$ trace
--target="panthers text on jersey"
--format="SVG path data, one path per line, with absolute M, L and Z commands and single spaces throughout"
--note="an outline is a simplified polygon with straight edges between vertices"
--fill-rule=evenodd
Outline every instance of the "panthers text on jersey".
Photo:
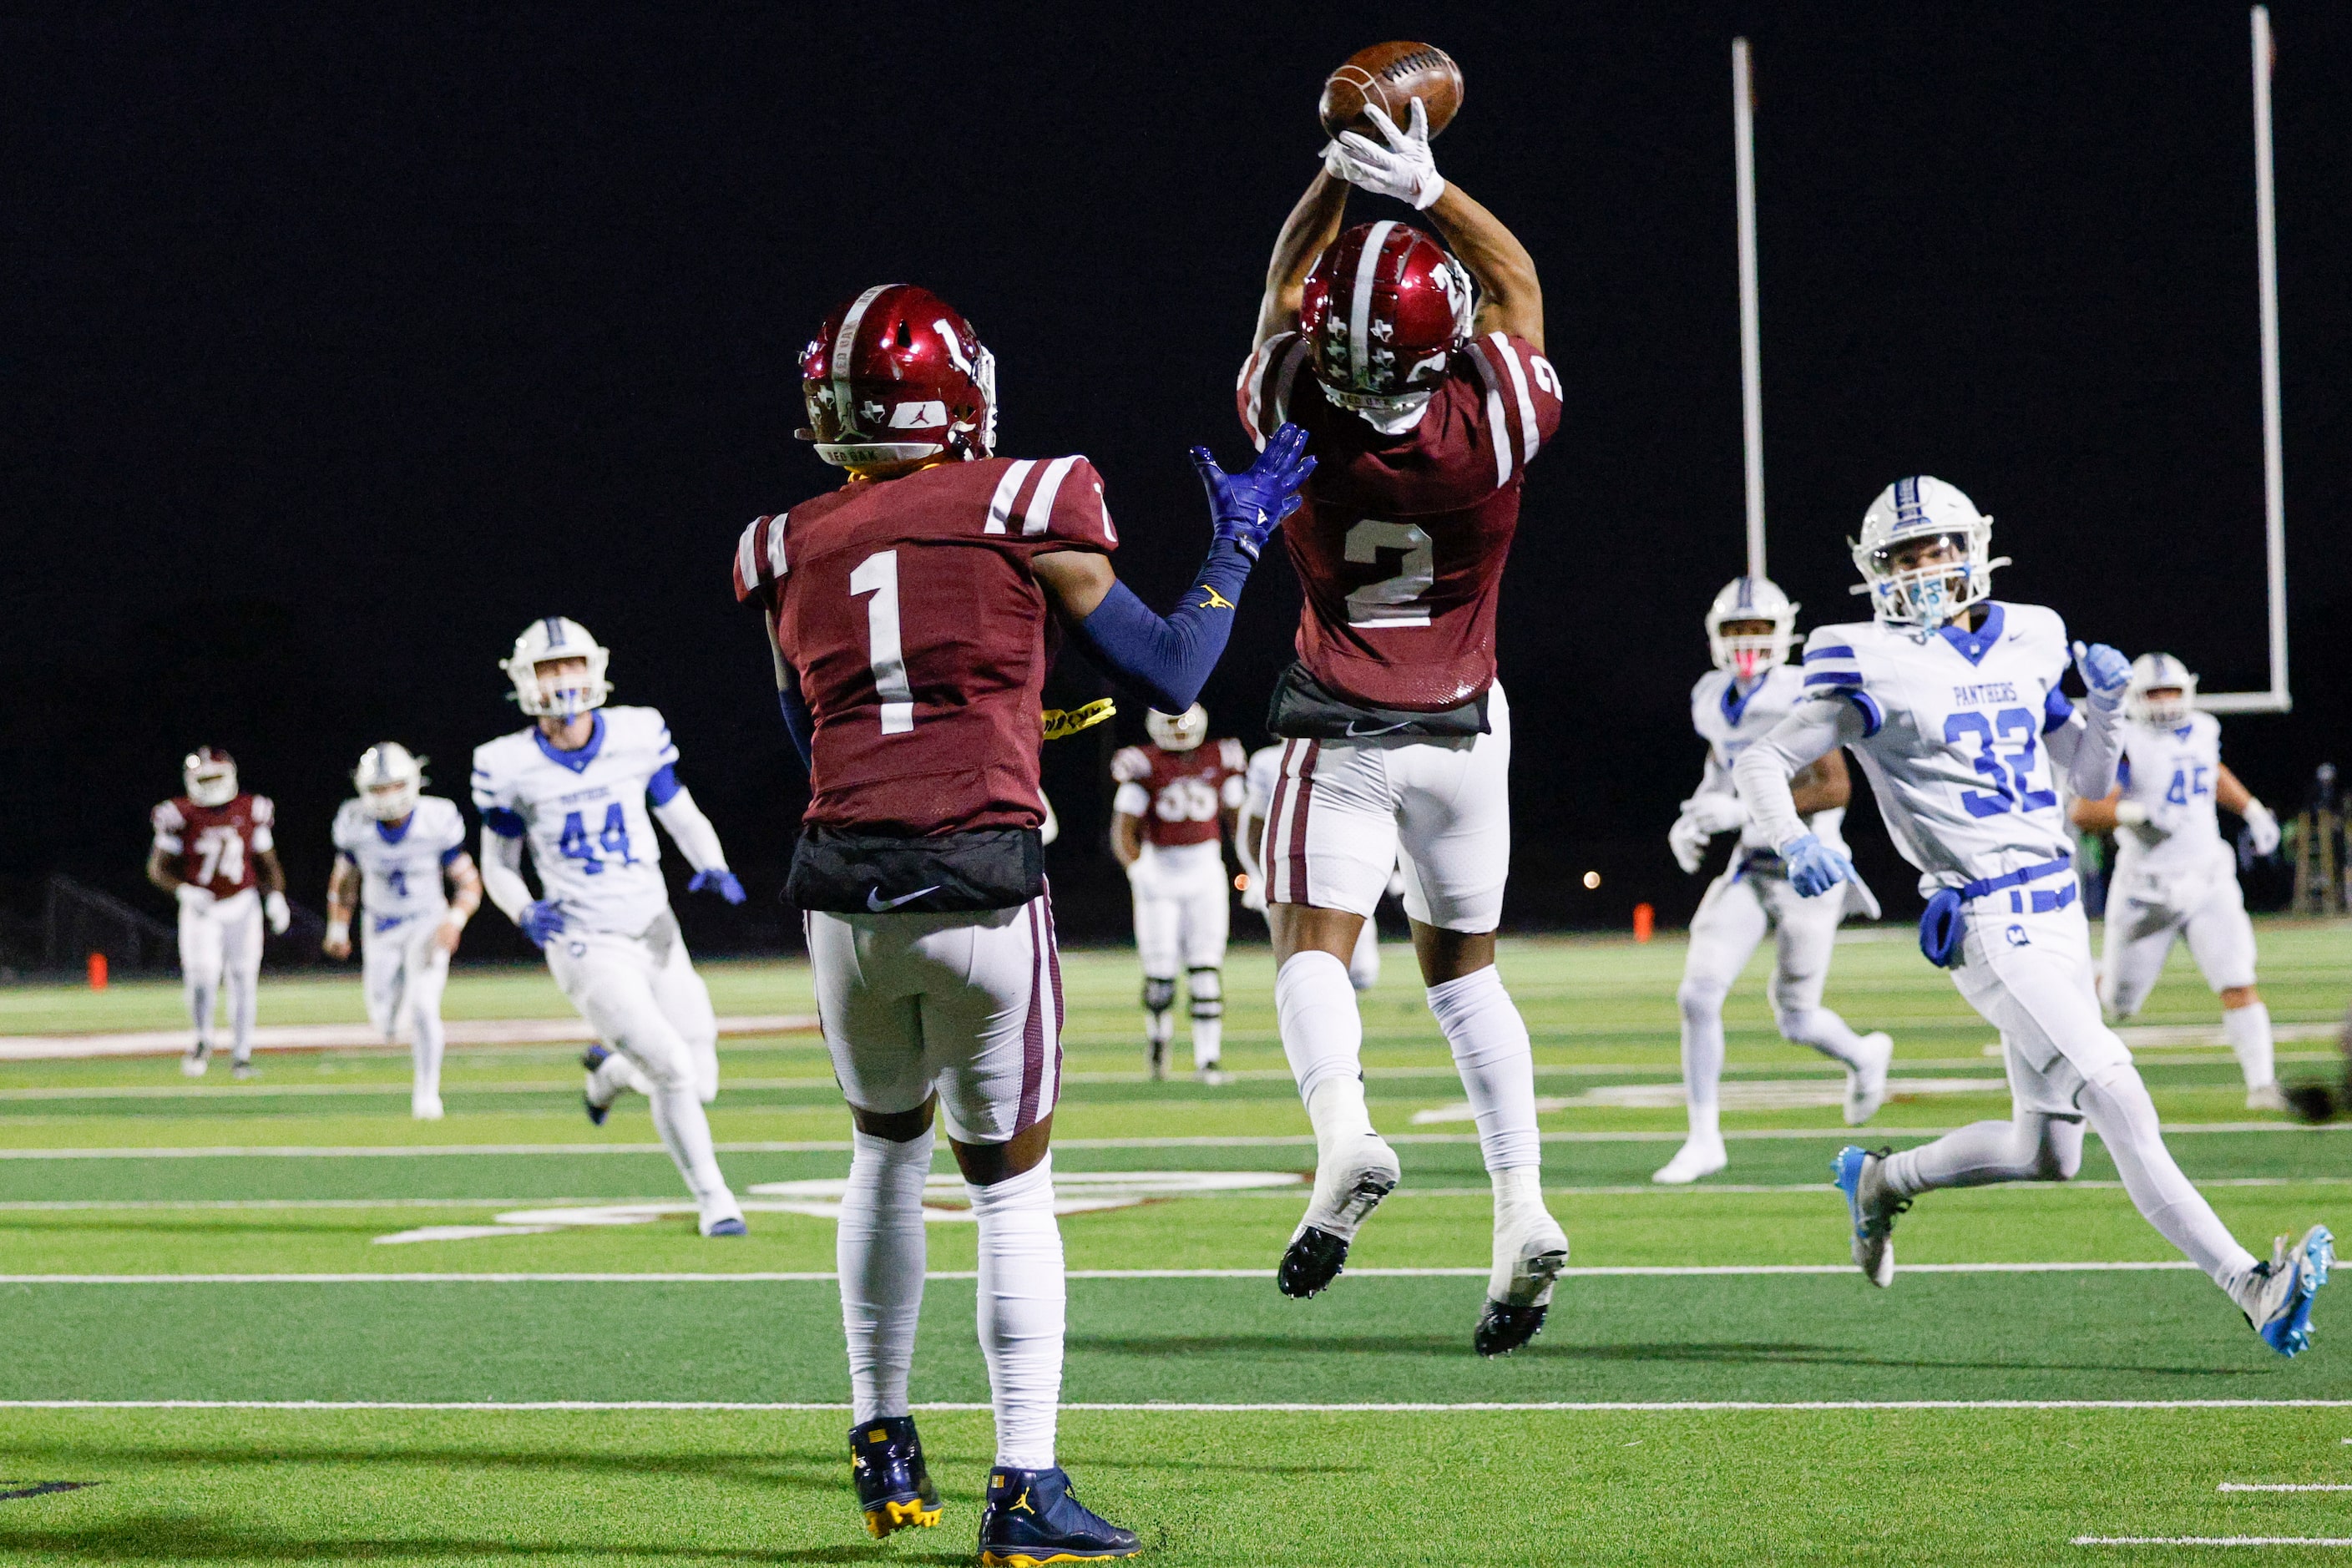
M 2221 769 L 2220 722 L 2210 713 L 2193 712 L 2183 725 L 2161 728 L 2129 722 L 2119 727 L 2124 754 L 2117 773 L 2125 798 L 2142 804 L 2149 813 L 2146 826 L 2122 826 L 2116 830 L 2118 879 L 2138 873 L 2161 878 L 2210 875 L 2232 860 L 2218 822 L 2216 794 Z
M 1038 827 L 1045 815 L 1039 786 L 1042 688 L 1058 640 L 1045 592 L 1028 567 L 1032 556 L 1064 550 L 1110 552 L 1118 543 L 1093 465 L 1076 457 L 949 462 L 886 481 L 856 481 L 745 530 L 734 561 L 737 598 L 761 597 L 777 654 L 794 673 L 814 723 L 809 823 L 918 837 L 985 827 Z
M 222 806 L 203 806 L 182 795 L 158 804 L 151 813 L 153 848 L 170 856 L 182 880 L 225 899 L 257 884 L 255 857 L 273 849 L 274 806 L 269 797 L 242 793 Z
M 443 869 L 463 853 L 467 830 L 457 805 L 448 799 L 430 795 L 419 798 L 414 811 L 397 826 L 373 817 L 360 800 L 344 801 L 332 824 L 331 837 L 339 857 L 354 864 L 362 874 L 362 907 L 373 930 L 385 930 L 419 915 L 437 920 L 447 905 Z
M 1869 779 L 1890 835 L 1905 858 L 1922 872 L 1921 892 L 2048 863 L 2072 853 L 2060 803 L 2058 774 L 2042 742 L 2074 713 L 2059 685 L 2071 662 L 2063 618 L 2047 607 L 1989 601 L 1978 630 L 1951 626 L 1922 638 L 1879 622 L 1819 626 L 1810 635 L 1802 674 L 1808 694 L 1844 697 L 1860 710 L 1865 734 L 1853 745 Z
M 1318 467 L 1305 487 L 1306 503 L 1283 524 L 1284 537 L 1305 595 L 1297 652 L 1316 680 L 1335 692 L 1372 706 L 1425 712 L 1456 707 L 1483 692 L 1496 678 L 1495 620 L 1500 577 L 1518 519 L 1525 467 L 1557 430 L 1561 416 L 1561 384 L 1551 364 L 1525 340 L 1490 332 L 1456 351 L 1421 421 L 1402 436 L 1383 436 L 1363 418 L 1331 404 L 1317 388 L 1305 340 L 1294 331 L 1267 339 L 1244 367 L 1237 395 L 1244 426 L 1259 447 L 1286 418 L 1307 429 Z
M 1803 675 L 1795 666 L 1772 666 L 1742 694 L 1728 671 L 1709 670 L 1694 686 L 1691 700 L 1694 731 L 1709 749 L 1697 795 L 1717 794 L 1738 795 L 1732 770 L 1740 753 L 1776 727 L 1804 697 Z M 1806 818 L 1808 826 L 1826 841 L 1839 844 L 1843 808 L 1830 808 Z M 1775 850 L 1762 828 L 1752 819 L 1743 826 L 1739 841 L 1742 850 L 1771 854 Z
M 646 931 L 668 908 L 657 842 L 646 800 L 666 803 L 679 788 L 673 768 L 678 755 L 662 715 L 652 708 L 623 706 L 594 710 L 590 742 L 574 752 L 559 750 L 535 727 L 509 733 L 476 748 L 472 778 L 472 797 L 488 830 L 506 837 L 526 837 L 545 900 L 560 901 L 569 921 L 583 931 L 636 935 Z
M 1238 810 L 1243 801 L 1245 754 L 1239 740 L 1226 737 L 1182 752 L 1169 752 L 1155 744 L 1125 747 L 1114 755 L 1110 772 L 1119 786 L 1114 796 L 1114 811 L 1140 818 L 1143 841 L 1159 848 L 1217 841 L 1223 810 Z

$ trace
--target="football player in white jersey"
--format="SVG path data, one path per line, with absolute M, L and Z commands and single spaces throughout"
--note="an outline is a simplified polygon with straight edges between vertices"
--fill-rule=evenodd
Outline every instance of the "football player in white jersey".
M 622 1087 L 636 1088 L 650 1099 L 655 1126 L 699 1207 L 699 1229 L 706 1237 L 744 1235 L 741 1210 L 719 1171 L 704 1108 L 717 1089 L 716 1019 L 707 988 L 692 967 L 669 903 L 647 802 L 695 870 L 690 890 L 712 889 L 734 905 L 745 900 L 714 829 L 675 773 L 677 752 L 660 712 L 645 707 L 607 707 L 609 654 L 577 622 L 548 616 L 525 629 L 503 667 L 521 710 L 536 722 L 477 748 L 472 780 L 474 801 L 483 818 L 482 875 L 488 896 L 544 953 L 555 981 L 605 1045 L 588 1053 L 590 1119 L 599 1122 Z M 542 889 L 535 900 L 520 872 L 526 839 Z
M 2131 1055 L 2101 1016 L 2084 916 L 2058 804 L 2060 773 L 2077 797 L 2104 800 L 2113 785 L 2129 666 L 2111 647 L 2072 643 L 2071 658 L 2090 695 L 2078 709 L 2059 689 L 2071 653 L 2063 621 L 2046 608 L 1990 599 L 1991 522 L 1954 486 L 1925 477 L 1899 479 L 1871 504 L 1853 553 L 1876 612 L 1874 621 L 1815 628 L 1804 655 L 1808 700 L 1735 765 L 1738 792 L 1803 896 L 1823 896 L 1852 877 L 1852 862 L 1805 827 L 1788 786 L 1790 774 L 1843 744 L 1860 757 L 1895 845 L 1922 873 L 1921 948 L 2001 1037 L 2014 1110 L 2011 1121 L 1981 1121 L 1900 1153 L 1845 1148 L 1832 1170 L 1850 1208 L 1853 1257 L 1874 1285 L 1892 1283 L 1892 1223 L 1922 1193 L 1937 1188 L 2072 1177 L 2079 1167 L 2084 1125 L 2098 1132 L 2139 1213 L 2223 1289 L 2273 1349 L 2290 1356 L 2306 1346 L 2312 1300 L 2334 1259 L 2330 1231 L 2317 1225 L 2261 1261 L 2237 1242 L 2173 1160 Z
M 1267 878 L 1262 853 L 1272 798 L 1280 773 L 1285 747 L 1277 742 L 1248 754 L 1243 800 L 1234 847 L 1248 883 L 1241 898 L 1244 907 L 1263 916 L 1266 911 Z M 1377 984 L 1381 967 L 1376 921 L 1367 918 L 1359 932 L 1348 965 L 1349 980 L 1356 993 L 1367 992 Z M 1402 895 L 1402 870 L 1392 870 L 1387 896 Z
M 2286 1102 L 2275 1078 L 2271 1020 L 2255 987 L 2255 940 L 2237 879 L 2234 850 L 2221 836 L 2216 805 L 2243 818 L 2252 852 L 2268 856 L 2282 837 L 2274 816 L 2220 762 L 2220 721 L 2193 709 L 2197 677 L 2170 654 L 2148 653 L 2135 661 L 2125 700 L 2124 754 L 2116 787 L 2103 799 L 2077 799 L 2071 809 L 2074 824 L 2086 831 L 2114 833 L 2118 858 L 2106 907 L 2101 996 L 2113 1018 L 2133 1017 L 2158 980 L 2174 942 L 2184 938 L 2200 972 L 2222 1002 L 2224 1030 L 2243 1073 L 2249 1110 L 2285 1110 Z
M 361 939 L 364 997 L 372 1025 L 390 1042 L 404 1024 L 412 1036 L 412 1116 L 436 1121 L 445 1114 L 438 1086 L 446 1037 L 439 1010 L 451 957 L 482 896 L 481 878 L 465 847 L 466 825 L 454 801 L 422 795 L 425 762 L 396 742 L 383 742 L 363 752 L 352 777 L 359 795 L 341 806 L 331 829 L 336 854 L 327 895 L 328 923 L 321 947 L 337 961 L 350 957 L 354 908 L 365 918 Z
M 1207 711 L 1197 701 L 1181 714 L 1147 711 L 1148 747 L 1122 747 L 1111 761 L 1116 784 L 1110 846 L 1130 881 L 1137 947 L 1143 972 L 1149 1065 L 1154 1079 L 1167 1077 L 1178 965 L 1186 972 L 1195 1075 L 1207 1085 L 1231 1081 L 1222 1068 L 1222 967 L 1228 941 L 1231 889 L 1221 844 L 1242 805 L 1244 755 L 1237 739 L 1210 740 Z
M 1722 1007 L 1729 990 L 1769 930 L 1777 937 L 1771 999 L 1781 1036 L 1840 1061 L 1848 1071 L 1843 1114 L 1849 1124 L 1865 1123 L 1883 1103 L 1894 1043 L 1885 1032 L 1860 1037 L 1833 1011 L 1821 1005 L 1838 923 L 1851 911 L 1875 918 L 1877 903 L 1857 879 L 1836 899 L 1803 900 L 1791 889 L 1778 854 L 1750 818 L 1734 785 L 1732 768 L 1738 756 L 1786 717 L 1803 693 L 1802 676 L 1788 663 L 1798 608 L 1769 579 L 1742 576 L 1720 590 L 1704 618 L 1714 668 L 1692 689 L 1692 723 L 1709 749 L 1700 784 L 1668 835 L 1671 848 L 1685 873 L 1696 874 L 1710 837 L 1736 830 L 1739 836 L 1729 863 L 1713 883 L 1692 920 L 1684 976 L 1677 993 L 1689 1134 L 1685 1145 L 1652 1179 L 1664 1184 L 1685 1184 L 1724 1169 L 1728 1160 L 1719 1126 L 1718 1087 L 1726 1053 Z M 1852 788 L 1841 751 L 1832 750 L 1806 767 L 1790 784 L 1800 815 L 1824 843 L 1843 850 L 1840 829 Z

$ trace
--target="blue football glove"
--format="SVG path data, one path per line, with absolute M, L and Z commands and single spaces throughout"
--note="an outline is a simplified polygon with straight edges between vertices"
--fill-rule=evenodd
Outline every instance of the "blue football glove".
M 531 902 L 526 907 L 518 924 L 523 934 L 537 947 L 543 949 L 550 939 L 566 930 L 566 921 L 559 901 L 543 900 Z
M 1316 466 L 1316 458 L 1304 455 L 1307 432 L 1286 422 L 1276 433 L 1250 468 L 1238 475 L 1223 471 L 1208 447 L 1193 447 L 1190 454 L 1205 489 L 1213 516 L 1214 538 L 1230 542 L 1252 561 L 1255 561 L 1267 536 L 1301 504 L 1298 490 Z
M 1848 856 L 1824 844 L 1815 834 L 1807 833 L 1783 848 L 1780 853 L 1790 884 L 1801 896 L 1811 898 L 1826 893 L 1841 882 L 1855 879 L 1854 868 Z
M 2120 706 L 2130 678 L 2130 664 L 2119 651 L 2105 644 L 2088 644 L 2076 639 L 2072 649 L 2078 674 L 2084 681 L 2090 701 L 2105 712 L 2113 712 Z
M 695 874 L 688 883 L 688 891 L 716 890 L 729 905 L 742 905 L 746 900 L 746 894 L 738 878 L 729 869 L 719 868 L 702 870 Z

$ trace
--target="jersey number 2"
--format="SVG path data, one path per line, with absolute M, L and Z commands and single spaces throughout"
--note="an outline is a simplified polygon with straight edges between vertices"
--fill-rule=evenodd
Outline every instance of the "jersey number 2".
M 848 580 L 853 596 L 872 595 L 866 607 L 869 662 L 880 707 L 880 728 L 884 736 L 910 732 L 914 727 L 914 706 L 903 653 L 897 553 L 895 550 L 871 554 L 853 571 Z
M 1403 556 L 1398 574 L 1352 590 L 1347 596 L 1350 626 L 1376 627 L 1425 627 L 1431 623 L 1427 606 L 1418 601 L 1433 584 L 1433 546 L 1426 531 L 1416 525 L 1367 518 L 1351 526 L 1345 536 L 1344 555 L 1349 563 L 1377 563 L 1382 550 L 1402 551 Z

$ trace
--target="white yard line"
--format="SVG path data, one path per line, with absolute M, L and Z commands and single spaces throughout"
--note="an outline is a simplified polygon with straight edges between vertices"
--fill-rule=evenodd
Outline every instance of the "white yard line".
M 658 1142 L 583 1142 L 426 1145 L 87 1147 L 0 1150 L 0 1160 L 34 1160 L 299 1157 L 306 1158 L 436 1157 L 465 1155 L 662 1154 L 666 1152 Z M 1313 1147 L 1312 1133 L 1288 1135 L 1084 1137 L 1056 1140 L 1055 1148 L 1068 1150 Z M 2167 1124 L 2167 1136 L 2242 1132 L 2315 1136 L 2352 1131 L 2352 1121 L 2314 1126 L 2279 1121 Z M 1546 1131 L 1539 1135 L 1545 1143 L 1683 1142 L 1685 1130 L 1613 1131 Z M 1853 1127 L 1727 1130 L 1722 1135 L 1731 1142 L 1852 1140 L 1861 1134 Z M 720 1153 L 798 1152 L 849 1152 L 852 1145 L 845 1140 L 723 1142 L 713 1146 Z M 1468 1145 L 1477 1143 L 1475 1132 L 1388 1134 L 1391 1144 Z M 1868 1137 L 1933 1138 L 1957 1130 L 1949 1127 L 1888 1127 L 1869 1130 Z
M 83 1274 L 0 1274 L 0 1286 L 237 1285 L 637 1283 L 833 1283 L 837 1276 L 830 1269 L 796 1271 L 546 1271 L 316 1272 Z M 1561 1270 L 1562 1278 L 1713 1278 L 1847 1275 L 1853 1266 L 1852 1264 L 1578 1267 Z M 2168 1260 L 2063 1262 L 1975 1262 L 1905 1265 L 1906 1274 L 2034 1274 L 2187 1271 L 2196 1267 L 2185 1259 Z M 1080 1280 L 1149 1281 L 1172 1279 L 1264 1280 L 1275 1277 L 1272 1268 L 1202 1268 L 1069 1269 L 1066 1278 Z M 1351 1279 L 1486 1279 L 1486 1266 L 1354 1268 L 1346 1271 Z M 975 1271 L 928 1271 L 930 1280 L 972 1280 Z
M 2339 1492 L 2352 1491 L 2352 1484 L 2306 1483 L 2252 1483 L 2222 1482 L 2216 1489 L 2221 1493 L 2267 1493 Z
M 2352 1547 L 2352 1538 L 2233 1536 L 2226 1537 L 2181 1536 L 2176 1537 L 2122 1536 L 2118 1537 L 2077 1536 L 2071 1543 L 2079 1546 L 2307 1547 Z
M 2072 1400 L 1763 1401 L 1344 1403 L 1076 1402 L 1061 1405 L 1063 1412 L 1214 1414 L 1702 1413 L 1738 1412 L 2002 1411 L 2352 1408 L 2352 1400 L 2288 1399 L 2186 1399 L 2179 1400 Z M 625 1401 L 431 1401 L 150 1399 L 146 1400 L 0 1399 L 0 1410 L 192 1410 L 532 1412 L 839 1412 L 852 1408 L 844 1402 Z M 932 1402 L 910 1405 L 918 1413 L 982 1413 L 992 1409 L 986 1403 Z M 2075 1544 L 2125 1543 L 2140 1538 L 2079 1537 Z M 2259 1538 L 2230 1538 L 2223 1543 L 2252 1542 Z
M 189 1030 L 176 1029 L 91 1034 L 0 1036 L 0 1062 L 181 1055 L 189 1048 Z M 446 1025 L 446 1042 L 453 1047 L 590 1043 L 597 1037 L 582 1019 L 576 1018 L 452 1020 Z M 363 1048 L 406 1050 L 405 1045 L 391 1046 L 370 1024 L 361 1023 L 259 1026 L 253 1030 L 253 1048 L 264 1052 Z M 815 1032 L 820 1023 L 813 1015 L 721 1016 L 717 1022 L 722 1037 Z

